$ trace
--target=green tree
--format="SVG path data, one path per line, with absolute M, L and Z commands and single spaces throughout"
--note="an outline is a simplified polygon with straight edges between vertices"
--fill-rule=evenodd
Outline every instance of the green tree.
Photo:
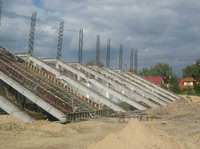
M 175 77 L 174 73 L 173 75 L 172 73 L 172 69 L 168 64 L 164 63 L 157 63 L 156 65 L 148 69 L 149 68 L 143 68 L 139 73 L 139 75 L 144 76 L 159 76 L 163 77 L 164 83 L 170 83 L 170 79 L 173 77 L 171 76 Z
M 161 76 L 163 78 L 164 82 L 165 83 L 161 86 L 163 87 L 167 87 L 167 85 L 169 85 L 168 88 L 173 91 L 177 93 L 181 92 L 180 91 L 178 84 L 178 77 L 174 74 L 173 74 L 171 66 L 167 65 L 169 64 L 163 63 L 157 63 L 156 65 L 150 68 L 143 68 L 139 73 L 139 75 L 144 76 Z
M 195 64 L 193 64 L 186 66 L 187 67 L 182 70 L 183 74 L 182 76 L 183 78 L 190 77 L 191 77 L 197 80 L 200 80 L 200 59 L 198 59 Z

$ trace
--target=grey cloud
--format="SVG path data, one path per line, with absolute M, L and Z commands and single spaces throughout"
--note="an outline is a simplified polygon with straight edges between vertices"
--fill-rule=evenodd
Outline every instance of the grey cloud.
M 151 66 L 158 62 L 166 62 L 173 66 L 174 71 L 180 76 L 182 68 L 198 59 L 200 45 L 199 41 L 200 37 L 200 1 L 192 0 L 170 0 L 166 1 L 162 0 L 158 0 L 154 1 L 150 0 L 100 0 L 102 1 L 94 0 L 40 0 L 41 6 L 34 5 L 33 1 L 21 0 L 16 1 L 12 0 L 8 1 L 3 0 L 4 5 L 3 10 L 2 25 L 0 29 L 0 44 L 9 48 L 13 51 L 24 52 L 27 48 L 28 43 L 29 25 L 31 13 L 34 11 L 38 11 L 38 17 L 36 29 L 35 48 L 34 53 L 38 56 L 42 56 L 55 57 L 56 51 L 58 27 L 61 20 L 65 20 L 65 27 L 63 47 L 63 60 L 72 61 L 77 61 L 78 35 L 79 28 L 84 28 L 84 60 L 95 60 L 95 51 L 96 35 L 101 34 L 101 59 L 105 61 L 106 42 L 107 38 L 111 38 L 112 40 L 111 50 L 112 66 L 116 68 L 118 67 L 118 56 L 119 44 L 124 44 L 124 64 L 129 64 L 129 50 L 136 47 L 139 51 L 139 68 Z M 128 65 L 123 67 L 127 70 Z

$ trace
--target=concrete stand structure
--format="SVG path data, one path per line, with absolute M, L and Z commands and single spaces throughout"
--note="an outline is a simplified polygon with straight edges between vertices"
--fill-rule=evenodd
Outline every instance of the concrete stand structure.
M 0 107 L 9 114 L 14 116 L 26 123 L 29 122 L 35 121 L 35 118 L 32 117 L 18 107 L 14 104 L 5 98 L 6 97 L 0 96 Z

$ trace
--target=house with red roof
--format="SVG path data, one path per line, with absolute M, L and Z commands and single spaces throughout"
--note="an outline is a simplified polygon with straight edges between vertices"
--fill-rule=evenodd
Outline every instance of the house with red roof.
M 180 80 L 179 83 L 179 88 L 181 89 L 188 88 L 192 88 L 193 90 L 194 86 L 194 83 L 197 81 L 195 79 L 191 78 L 184 78 Z
M 162 85 L 164 82 L 162 77 L 142 77 L 145 79 L 157 85 Z

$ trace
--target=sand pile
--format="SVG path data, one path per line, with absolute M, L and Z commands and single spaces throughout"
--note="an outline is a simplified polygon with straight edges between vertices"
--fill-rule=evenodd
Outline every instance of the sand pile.
M 0 126 L 0 130 L 5 131 L 18 131 L 23 130 L 25 129 L 18 124 L 16 123 L 1 123 Z
M 163 132 L 156 129 L 150 127 L 139 121 L 135 119 L 132 119 L 123 130 L 117 133 L 109 135 L 103 140 L 99 142 L 96 144 L 90 146 L 89 149 L 173 149 L 180 149 L 179 145 L 176 140 L 172 138 Z
M 22 131 L 20 130 L 29 131 L 37 131 L 49 133 L 60 134 L 75 134 L 80 133 L 75 129 L 71 128 L 69 125 L 65 125 L 53 122 L 51 122 L 43 120 L 35 121 L 31 123 L 24 123 L 12 116 L 8 115 L 1 115 L 0 130 L 3 131 Z
M 11 115 L 0 115 L 0 120 L 1 118 L 0 123 L 13 123 L 20 124 L 18 125 L 25 124 L 20 120 Z
M 25 124 L 25 128 L 28 130 L 38 131 L 47 132 L 61 134 L 77 134 L 77 131 L 71 128 L 66 125 L 61 124 L 59 123 L 51 122 L 43 120 L 39 120 L 41 121 L 37 121 L 27 124 Z
M 200 145 L 200 133 L 197 134 L 192 136 L 191 136 L 187 138 L 187 142 L 192 149 L 199 149 Z
M 169 104 L 165 106 L 160 107 L 147 110 L 147 113 L 156 115 L 161 116 L 168 115 L 170 116 L 175 115 L 184 114 L 192 112 L 200 112 L 200 104 L 198 104 L 191 101 L 193 100 L 187 99 L 181 99 L 176 101 L 175 101 L 170 104 Z

